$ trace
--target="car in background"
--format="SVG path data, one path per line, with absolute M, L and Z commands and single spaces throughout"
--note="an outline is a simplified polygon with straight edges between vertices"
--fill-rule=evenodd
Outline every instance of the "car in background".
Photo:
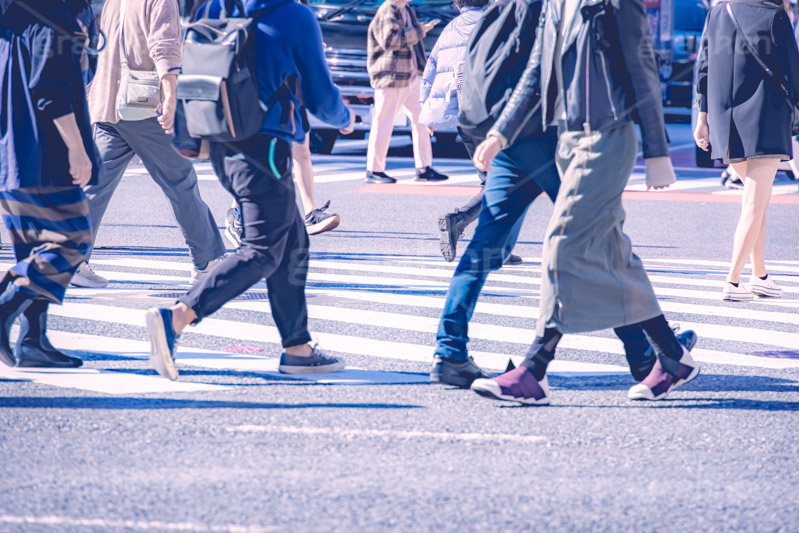
M 676 107 L 692 107 L 693 101 L 692 94 L 694 75 L 694 69 L 701 42 L 701 38 L 708 11 L 708 3 L 703 0 L 674 0 L 674 21 L 672 45 L 672 70 L 671 77 L 667 90 L 666 105 Z
M 356 114 L 355 136 L 362 136 L 370 129 L 374 98 L 374 92 L 370 85 L 367 69 L 367 39 L 368 27 L 383 0 L 308 0 L 307 5 L 315 14 L 322 30 L 326 57 L 334 83 L 338 86 L 346 103 Z M 415 0 L 408 6 L 415 11 L 420 22 L 439 20 L 438 24 L 425 38 L 425 49 L 429 54 L 441 31 L 458 13 L 449 0 Z M 310 135 L 311 151 L 318 153 L 331 153 L 339 132 L 311 116 L 310 120 L 312 129 Z M 395 119 L 395 132 L 410 132 L 410 123 L 401 111 Z M 450 137 L 453 141 L 457 133 L 453 131 L 436 132 L 438 137 Z

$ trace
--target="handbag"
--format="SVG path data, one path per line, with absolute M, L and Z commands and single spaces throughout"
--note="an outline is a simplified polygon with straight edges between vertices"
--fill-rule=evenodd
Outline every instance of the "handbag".
M 122 52 L 124 58 L 122 63 L 120 85 L 117 100 L 117 110 L 121 120 L 132 121 L 138 121 L 156 117 L 158 107 L 162 102 L 163 98 L 160 79 L 158 73 L 154 71 L 131 70 L 128 66 L 128 59 L 126 51 L 124 22 L 126 9 L 126 0 L 122 0 L 121 6 L 120 27 Z
M 772 81 L 777 85 L 789 106 L 793 110 L 792 125 L 792 135 L 795 136 L 799 135 L 799 116 L 795 105 L 791 98 L 790 93 L 783 82 L 778 78 L 770 67 L 766 63 L 746 35 L 738 20 L 732 10 L 730 3 L 727 1 L 726 8 L 727 12 L 744 43 L 746 48 Z

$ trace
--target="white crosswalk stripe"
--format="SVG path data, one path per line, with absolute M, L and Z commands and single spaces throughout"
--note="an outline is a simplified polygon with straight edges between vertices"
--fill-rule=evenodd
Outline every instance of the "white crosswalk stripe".
M 367 254 L 312 260 L 309 276 L 309 318 L 316 327 L 312 334 L 326 350 L 343 354 L 426 363 L 431 360 L 436 329 L 454 267 L 429 257 L 383 256 L 379 258 Z M 720 286 L 726 262 L 667 258 L 645 260 L 666 316 L 722 349 L 704 349 L 701 342 L 693 352 L 698 360 L 716 364 L 775 369 L 799 367 L 799 261 L 775 261 L 768 264 L 774 277 L 784 287 L 785 299 L 759 299 L 745 305 L 720 302 Z M 141 335 L 142 340 L 60 331 L 52 332 L 52 339 L 59 347 L 83 353 L 146 359 L 150 347 L 143 335 L 144 313 L 141 302 L 160 304 L 171 300 L 151 298 L 181 292 L 188 288 L 189 262 L 152 260 L 133 257 L 107 259 L 98 257 L 92 261 L 98 272 L 113 281 L 108 289 L 71 289 L 64 306 L 51 306 L 51 315 L 87 324 L 88 332 L 105 324 L 129 327 L 129 336 Z M 478 363 L 492 370 L 502 370 L 510 357 L 517 362 L 533 338 L 540 284 L 540 258 L 527 258 L 523 266 L 506 268 L 489 276 L 483 294 L 503 298 L 478 303 L 469 331 L 470 338 L 485 343 L 517 347 L 510 353 L 472 351 Z M 153 392 L 186 392 L 223 390 L 224 386 L 194 382 L 170 382 L 152 375 L 94 368 L 69 371 L 26 370 L 1 367 L 0 379 L 27 380 L 43 384 L 114 394 L 137 394 Z M 248 320 L 225 318 L 225 311 L 190 329 L 193 339 L 208 337 L 260 343 L 280 343 L 266 300 L 229 301 L 224 310 L 245 312 Z M 616 365 L 580 361 L 580 353 L 623 355 L 621 343 L 607 331 L 598 334 L 566 335 L 560 346 L 562 357 L 553 364 L 551 372 L 574 376 L 626 374 L 623 356 Z M 188 344 L 180 347 L 178 365 L 286 378 L 277 373 L 277 360 L 256 355 L 203 349 Z M 349 369 L 342 374 L 302 377 L 329 384 L 427 383 L 426 374 Z M 348 326 L 356 326 L 357 334 L 346 334 Z M 251 294 L 264 293 L 263 289 L 254 288 Z

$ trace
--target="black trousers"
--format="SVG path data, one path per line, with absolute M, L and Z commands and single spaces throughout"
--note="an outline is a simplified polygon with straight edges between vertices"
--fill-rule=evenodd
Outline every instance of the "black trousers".
M 191 307 L 198 316 L 197 322 L 212 314 L 225 304 L 265 278 L 273 317 L 281 336 L 283 347 L 293 346 L 310 342 L 311 338 L 307 328 L 307 307 L 305 293 L 309 254 L 309 241 L 303 220 L 296 205 L 292 171 L 291 147 L 288 142 L 265 135 L 258 135 L 241 143 L 231 145 L 226 157 L 217 151 L 216 169 L 225 170 L 217 175 L 224 188 L 230 192 L 240 204 L 243 218 L 242 245 L 221 263 L 201 282 L 192 287 L 179 301 Z
M 466 216 L 467 225 L 475 221 L 479 216 L 485 188 L 487 173 L 483 171 L 477 170 L 478 175 L 481 183 L 481 188 L 480 192 L 470 199 L 458 210 Z M 458 130 L 463 144 L 470 158 L 473 160 L 476 148 L 482 140 L 478 139 L 474 139 L 465 134 L 459 126 Z

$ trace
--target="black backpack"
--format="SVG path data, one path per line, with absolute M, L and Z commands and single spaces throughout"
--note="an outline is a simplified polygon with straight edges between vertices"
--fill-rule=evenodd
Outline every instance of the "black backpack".
M 182 72 L 178 77 L 177 97 L 183 105 L 188 133 L 195 138 L 220 142 L 240 142 L 258 133 L 262 126 L 266 112 L 281 99 L 291 96 L 288 83 L 284 83 L 266 103 L 261 100 L 258 82 L 255 43 L 256 19 L 272 9 L 263 10 L 245 17 L 230 18 L 230 0 L 222 0 L 220 18 L 209 18 L 211 2 L 206 5 L 203 16 L 185 29 L 183 48 Z M 241 0 L 235 0 L 240 13 L 246 13 Z
M 485 12 L 471 36 L 467 46 L 462 89 L 459 99 L 459 125 L 468 136 L 477 139 L 485 139 L 488 132 L 502 113 L 527 64 L 533 47 L 541 9 L 541 0 L 505 0 L 495 4 Z

